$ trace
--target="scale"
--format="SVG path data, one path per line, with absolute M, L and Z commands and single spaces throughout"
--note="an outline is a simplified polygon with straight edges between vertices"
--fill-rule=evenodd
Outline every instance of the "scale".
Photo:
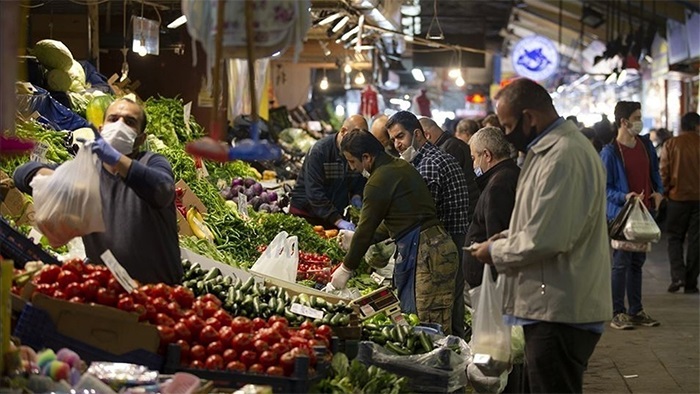
M 400 309 L 399 300 L 392 290 L 388 287 L 384 286 L 366 295 L 356 299 L 349 304 L 352 306 L 358 306 L 360 313 L 360 319 L 365 320 L 379 313 L 384 312 L 396 325 L 408 325 L 403 316 Z

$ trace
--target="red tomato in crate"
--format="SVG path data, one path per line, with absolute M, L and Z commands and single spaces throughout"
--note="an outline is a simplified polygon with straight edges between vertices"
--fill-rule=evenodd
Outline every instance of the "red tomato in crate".
M 124 311 L 130 312 L 134 310 L 135 305 L 133 299 L 129 296 L 125 296 L 118 299 L 117 304 L 117 308 Z
M 222 342 L 218 340 L 217 340 L 208 344 L 206 349 L 207 351 L 207 355 L 211 355 L 216 354 L 220 355 L 222 354 L 224 349 L 223 346 Z
M 69 302 L 76 303 L 85 303 L 85 302 L 84 298 L 77 296 L 75 297 L 71 297 L 73 298 L 69 299 Z
M 206 355 L 206 349 L 204 346 L 197 344 L 199 345 L 195 345 L 191 346 L 190 351 L 190 358 L 193 360 L 198 360 L 202 361 L 205 359 Z
M 161 342 L 161 345 L 166 345 L 170 343 L 175 342 L 176 338 L 175 337 L 175 333 L 172 327 L 165 326 L 161 325 L 156 326 L 157 330 L 158 330 Z
M 169 316 L 166 314 L 162 313 L 158 313 L 155 320 L 157 325 L 162 325 L 170 327 L 172 327 L 175 325 L 175 321 Z
M 141 304 L 134 304 L 132 311 L 138 315 L 138 321 L 140 322 L 147 321 L 148 319 L 147 314 L 147 310 L 145 306 Z
M 182 286 L 177 286 L 172 290 L 171 295 L 173 300 L 178 303 L 180 307 L 185 308 L 190 308 L 194 301 L 194 293 L 190 290 Z
M 332 328 L 328 325 L 321 325 L 316 329 L 315 334 L 318 335 L 325 337 L 328 341 L 333 336 L 333 332 Z
M 203 310 L 204 318 L 208 318 L 213 317 L 216 313 L 216 312 L 220 310 L 220 306 L 215 303 L 211 301 L 206 301 L 204 305 L 203 306 Z
M 205 365 L 203 361 L 196 359 L 198 360 L 194 360 L 191 362 L 189 367 L 192 369 L 204 369 L 205 367 Z
M 235 333 L 231 327 L 229 326 L 224 326 L 220 328 L 218 333 L 220 341 L 228 346 L 235 335 Z
M 95 299 L 98 304 L 109 306 L 116 306 L 117 300 L 117 294 L 113 291 L 109 289 L 104 288 L 100 288 L 98 291 Z
M 284 376 L 285 373 L 283 368 L 278 366 L 269 366 L 266 370 L 266 374 L 274 376 Z
M 155 298 L 157 297 L 161 297 L 166 299 L 170 299 L 171 287 L 163 283 L 159 283 L 155 285 L 154 285 L 151 290 L 150 296 Z
M 229 313 L 222 309 L 220 309 L 212 316 L 215 318 L 224 326 L 230 326 L 232 322 L 232 318 Z
M 221 370 L 224 368 L 224 364 L 222 356 L 218 354 L 214 354 L 209 356 L 206 360 L 205 364 L 205 368 L 211 370 Z
M 178 303 L 173 301 L 167 304 L 167 314 L 174 319 L 179 319 L 184 316 L 184 313 L 180 307 Z
M 61 289 L 65 289 L 69 284 L 74 283 L 79 281 L 79 277 L 75 272 L 68 270 L 61 270 L 57 277 L 56 282 Z
M 288 320 L 285 317 L 274 315 L 268 319 L 269 326 L 274 328 L 273 325 L 278 322 L 287 327 L 289 326 Z
M 168 303 L 165 299 L 161 297 L 153 298 L 150 302 L 155 308 L 158 313 L 162 313 L 167 314 L 168 312 Z
M 245 372 L 246 370 L 246 365 L 239 361 L 231 361 L 227 363 L 226 369 L 230 371 L 234 371 Z
M 275 365 L 277 363 L 278 355 L 273 351 L 266 350 L 261 353 L 260 352 L 259 360 L 258 360 L 261 364 L 267 368 L 268 367 Z
M 191 348 L 188 342 L 182 339 L 177 339 L 176 343 L 180 348 L 180 362 L 182 363 L 189 360 L 190 358 L 190 352 Z
M 209 301 L 214 302 L 217 306 L 221 306 L 222 304 L 221 300 L 217 297 L 214 295 L 210 293 L 208 293 L 198 298 L 205 302 Z
M 268 328 L 268 325 L 266 320 L 259 317 L 257 317 L 252 320 L 253 328 L 253 330 L 256 331 L 260 330 L 264 328 Z
M 192 334 L 190 330 L 187 326 L 185 322 L 181 321 L 178 321 L 173 327 L 174 331 L 177 338 L 186 341 L 190 341 L 192 338 Z
M 45 265 L 38 273 L 34 278 L 34 284 L 50 284 L 55 283 L 58 277 L 61 272 L 61 268 L 57 265 Z
M 252 346 L 252 335 L 245 333 L 240 333 L 235 335 L 231 342 L 231 346 L 240 354 L 245 350 L 249 350 Z
M 81 289 L 84 297 L 89 300 L 94 300 L 96 297 L 98 291 L 102 286 L 98 280 L 94 279 L 88 279 L 81 284 Z M 92 274 L 99 274 L 99 272 L 95 272 Z
M 191 316 L 185 320 L 185 323 L 189 329 L 192 335 L 198 337 L 200 333 L 205 326 L 205 322 L 199 317 L 195 315 Z
M 263 366 L 264 365 L 262 365 L 258 363 L 254 363 L 248 367 L 248 372 L 250 373 L 259 374 L 263 374 L 265 370 Z
M 70 298 L 78 296 L 82 296 L 82 288 L 81 283 L 75 282 L 73 283 L 69 283 L 63 290 L 67 298 Z
M 213 317 L 210 317 L 205 320 L 205 325 L 207 325 L 212 327 L 216 330 L 218 331 L 219 330 L 222 328 L 222 324 L 220 321 Z
M 261 353 L 267 350 L 268 350 L 269 346 L 267 342 L 263 340 L 259 339 L 258 339 L 253 342 L 253 347 L 256 352 Z
M 149 301 L 149 299 L 147 295 L 143 292 L 137 289 L 130 293 L 130 295 L 134 301 L 136 303 L 146 305 Z
M 256 353 L 253 351 L 248 350 L 244 350 L 240 355 L 239 359 L 242 362 L 247 366 L 249 367 L 257 362 L 258 357 Z
M 232 328 L 235 333 L 251 333 L 253 330 L 253 325 L 251 321 L 247 317 L 240 316 L 233 318 L 231 325 Z
M 205 325 L 200 332 L 198 337 L 200 342 L 207 345 L 212 342 L 217 341 L 219 338 L 217 330 L 213 326 Z
M 226 364 L 230 363 L 232 361 L 237 361 L 238 359 L 238 354 L 235 349 L 229 348 L 224 350 L 222 356 Z

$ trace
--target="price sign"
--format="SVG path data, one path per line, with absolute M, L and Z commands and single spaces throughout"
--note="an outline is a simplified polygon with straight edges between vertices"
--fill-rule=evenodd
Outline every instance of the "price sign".
M 298 303 L 293 303 L 290 308 L 290 311 L 293 313 L 314 319 L 320 319 L 324 317 L 324 312 Z
M 110 250 L 107 250 L 102 254 L 100 256 L 102 260 L 123 288 L 129 293 L 130 293 L 137 288 L 135 281 L 131 278 L 127 271 L 121 265 L 116 259 Z

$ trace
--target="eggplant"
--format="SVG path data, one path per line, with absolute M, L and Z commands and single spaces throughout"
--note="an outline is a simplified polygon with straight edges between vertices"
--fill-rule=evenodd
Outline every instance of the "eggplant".
M 247 188 L 244 193 L 247 198 L 248 202 L 249 201 L 254 197 L 257 197 L 255 191 L 252 189 L 254 188 Z
M 263 202 L 264 203 L 268 203 L 270 202 L 269 195 L 270 193 L 263 191 L 260 195 L 260 197 Z
M 227 200 L 231 199 L 230 195 L 231 193 L 231 188 L 229 187 L 227 187 L 222 190 L 221 191 L 220 193 L 223 198 Z
M 274 202 L 278 200 L 278 194 L 275 192 L 268 192 L 268 198 L 269 202 Z

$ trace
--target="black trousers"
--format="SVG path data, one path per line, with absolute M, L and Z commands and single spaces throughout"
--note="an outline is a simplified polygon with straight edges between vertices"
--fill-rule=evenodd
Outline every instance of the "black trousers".
M 700 250 L 699 246 L 700 208 L 700 201 L 674 201 L 669 199 L 668 203 L 666 223 L 666 227 L 668 235 L 668 254 L 670 265 L 672 282 L 682 281 L 687 289 L 698 288 L 698 276 L 700 273 Z M 684 260 L 684 243 L 687 239 L 687 252 Z
M 525 354 L 527 375 L 531 393 L 582 393 L 583 374 L 586 369 L 589 360 L 601 335 L 593 332 L 579 329 L 566 324 L 545 322 L 541 322 L 523 326 L 525 339 Z
M 466 240 L 466 234 L 455 234 L 450 236 L 457 247 L 459 259 L 455 282 L 455 293 L 453 299 L 451 335 L 457 336 L 463 339 L 465 334 L 464 322 L 465 308 L 464 295 L 465 282 L 464 273 L 462 265 L 463 248 Z

